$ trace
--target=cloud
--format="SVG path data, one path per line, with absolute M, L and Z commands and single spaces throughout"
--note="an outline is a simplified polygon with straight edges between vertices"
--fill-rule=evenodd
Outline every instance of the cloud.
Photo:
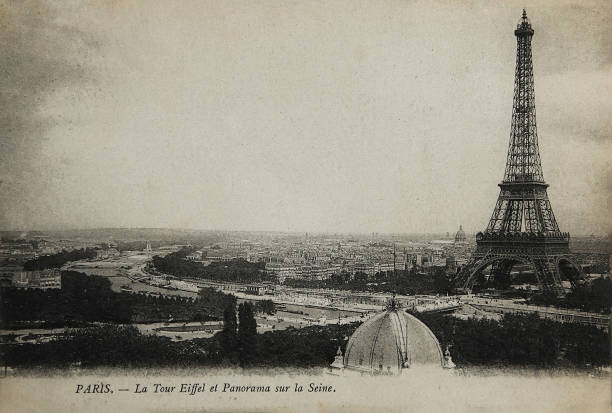
M 592 140 L 603 143 L 612 137 L 612 119 L 609 115 L 612 111 L 612 70 L 601 70 L 592 72 L 580 71 L 574 71 L 554 74 L 542 77 L 536 87 L 536 104 L 538 108 L 538 121 L 540 129 L 549 128 L 551 133 L 557 134 L 561 133 L 572 136 L 577 140 Z
M 96 49 L 99 45 L 91 35 L 78 29 L 68 21 L 61 18 L 66 10 L 62 6 L 42 1 L 2 1 L 0 7 L 0 178 L 3 182 L 0 197 L 0 227 L 22 226 L 25 222 L 14 222 L 15 218 L 21 220 L 28 215 L 21 212 L 31 209 L 36 202 L 32 199 L 45 184 L 45 175 L 38 162 L 42 143 L 48 130 L 58 122 L 57 118 L 43 116 L 39 111 L 48 97 L 65 86 L 79 84 L 90 81 L 88 70 L 75 56 L 86 50 Z
M 469 2 L 391 1 L 381 5 L 344 2 L 301 3 L 123 1 L 4 2 L 0 9 L 1 152 L 0 227 L 23 228 L 122 226 L 351 231 L 448 231 L 462 223 L 466 229 L 483 230 L 494 206 L 504 165 L 510 127 L 515 51 L 514 27 L 523 3 Z M 564 231 L 597 232 L 604 209 L 600 185 L 612 111 L 609 58 L 611 36 L 605 2 L 594 2 L 592 9 L 573 10 L 565 3 L 535 2 L 528 10 L 536 31 L 534 57 L 538 124 L 545 175 L 551 186 L 550 194 Z M 586 208 L 588 219 L 577 218 Z

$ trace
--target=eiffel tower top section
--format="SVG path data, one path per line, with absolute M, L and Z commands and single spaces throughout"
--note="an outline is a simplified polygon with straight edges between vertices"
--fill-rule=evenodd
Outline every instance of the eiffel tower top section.
M 535 98 L 534 87 L 531 42 L 534 32 L 524 9 L 523 14 L 514 33 L 517 38 L 517 50 L 512 118 L 511 134 L 505 172 L 502 185 L 523 184 L 527 183 L 546 186 L 543 175 L 539 153 L 536 123 Z
M 523 9 L 523 13 L 521 19 L 517 25 L 517 29 L 515 31 L 515 35 L 518 36 L 533 36 L 534 32 L 532 28 L 528 18 L 527 17 L 526 11 L 527 10 Z
M 483 244 L 487 237 L 506 244 L 514 242 L 518 239 L 524 240 L 524 235 L 538 237 L 542 236 L 567 244 L 567 234 L 560 233 L 547 193 L 547 185 L 544 181 L 538 145 L 532 60 L 531 42 L 534 32 L 524 10 L 523 15 L 514 33 L 517 39 L 517 50 L 511 134 L 504 177 L 500 185 L 500 194 L 485 234 L 477 235 L 477 243 Z

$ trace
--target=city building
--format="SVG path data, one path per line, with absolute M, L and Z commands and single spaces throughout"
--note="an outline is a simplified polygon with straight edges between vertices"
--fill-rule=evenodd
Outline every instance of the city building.
M 16 275 L 20 274 L 23 270 L 23 266 L 15 263 L 5 263 L 0 269 L 0 286 L 8 287 L 13 285 L 13 281 Z
M 96 250 L 96 259 L 107 259 L 117 257 L 121 254 L 120 253 L 116 248 L 112 248 L 104 249 L 100 249 Z
M 205 255 L 202 250 L 198 250 L 186 256 L 186 259 L 193 261 L 201 261 Z
M 448 256 L 447 258 L 446 256 L 445 270 L 448 275 L 455 275 L 457 271 L 457 262 L 454 256 Z
M 456 233 L 455 235 L 454 242 L 456 244 L 462 244 L 467 242 L 466 239 L 466 235 L 462 227 L 462 225 L 460 225 L 459 229 Z
M 15 274 L 14 273 L 12 285 L 18 288 L 33 288 L 42 289 L 61 288 L 61 275 L 59 269 L 46 269 L 48 270 L 32 271 L 21 271 Z

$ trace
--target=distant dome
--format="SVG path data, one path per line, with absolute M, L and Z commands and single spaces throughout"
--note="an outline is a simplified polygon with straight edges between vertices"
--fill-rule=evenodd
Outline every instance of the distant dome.
M 401 372 L 402 368 L 421 365 L 444 366 L 443 354 L 437 339 L 430 329 L 418 319 L 399 309 L 391 309 L 374 316 L 362 324 L 351 337 L 347 345 L 344 357 L 344 369 L 380 374 L 396 374 Z
M 466 236 L 464 231 L 463 230 L 461 224 L 460 227 L 458 231 L 456 232 L 455 237 L 455 241 L 456 243 L 461 242 L 465 242 L 466 240 Z

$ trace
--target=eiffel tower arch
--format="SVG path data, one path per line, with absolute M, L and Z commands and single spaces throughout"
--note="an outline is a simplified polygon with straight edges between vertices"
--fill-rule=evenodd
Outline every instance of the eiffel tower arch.
M 514 264 L 519 263 L 529 266 L 533 271 L 537 281 L 542 289 L 559 295 L 564 293 L 562 282 L 564 278 L 573 281 L 583 276 L 581 267 L 577 265 L 569 249 L 570 234 L 559 230 L 547 193 L 548 184 L 544 180 L 539 152 L 536 119 L 531 42 L 534 32 L 524 9 L 523 14 L 514 32 L 517 39 L 517 51 L 511 133 L 504 177 L 499 185 L 500 192 L 487 228 L 476 235 L 477 248 L 467 265 L 460 271 L 455 280 L 455 287 L 471 290 L 486 267 L 492 266 L 496 277 L 508 276 Z
M 467 290 L 471 290 L 484 269 L 491 266 L 494 276 L 508 277 L 515 264 L 527 265 L 532 270 L 538 284 L 542 289 L 558 294 L 563 294 L 562 280 L 567 280 L 573 283 L 583 276 L 581 268 L 576 262 L 568 247 L 567 243 L 563 239 L 547 238 L 543 236 L 533 236 L 517 237 L 513 239 L 507 235 L 503 235 L 496 239 L 492 239 L 488 234 L 477 234 L 477 248 L 470 261 L 458 275 L 459 286 Z M 497 241 L 499 245 L 490 245 Z M 512 245 L 507 245 L 508 241 L 512 241 Z

